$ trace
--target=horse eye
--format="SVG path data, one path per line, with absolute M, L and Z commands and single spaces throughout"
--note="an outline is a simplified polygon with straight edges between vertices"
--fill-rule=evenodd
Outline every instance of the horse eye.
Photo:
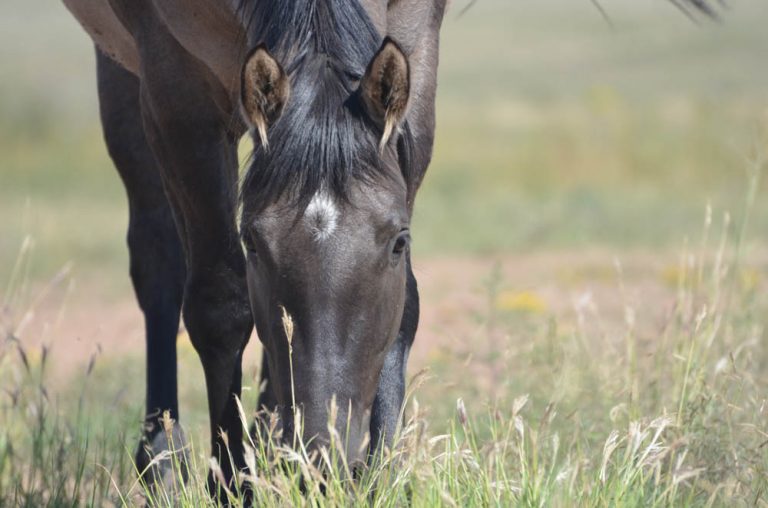
M 408 230 L 404 230 L 399 233 L 394 242 L 392 249 L 392 254 L 395 256 L 401 256 L 408 246 L 410 242 L 410 235 Z

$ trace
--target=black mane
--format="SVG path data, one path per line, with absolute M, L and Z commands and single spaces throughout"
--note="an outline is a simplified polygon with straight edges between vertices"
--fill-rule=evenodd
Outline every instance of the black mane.
M 363 113 L 356 89 L 368 63 L 378 49 L 382 39 L 364 9 L 357 0 L 279 0 L 272 2 L 257 1 L 246 15 L 251 46 L 263 42 L 291 77 L 291 96 L 282 115 L 269 130 L 269 150 L 256 147 L 242 187 L 241 196 L 248 209 L 260 209 L 287 193 L 305 204 L 319 189 L 325 189 L 341 198 L 346 198 L 347 184 L 351 178 L 366 179 L 382 174 L 378 144 L 379 132 Z

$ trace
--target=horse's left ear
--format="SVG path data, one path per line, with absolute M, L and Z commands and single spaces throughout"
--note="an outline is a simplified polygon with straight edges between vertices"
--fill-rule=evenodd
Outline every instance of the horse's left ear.
M 268 147 L 267 128 L 279 118 L 288 99 L 290 92 L 289 78 L 279 63 L 269 52 L 262 43 L 249 53 L 242 70 L 241 81 L 241 102 L 248 123 L 258 132 L 262 145 L 266 148 Z
M 371 61 L 362 79 L 360 87 L 361 97 L 367 113 L 373 121 L 380 125 L 383 133 L 380 142 L 380 150 L 384 147 L 394 131 L 404 120 L 410 92 L 410 71 L 408 58 L 399 46 L 390 37 L 386 37 L 381 47 Z

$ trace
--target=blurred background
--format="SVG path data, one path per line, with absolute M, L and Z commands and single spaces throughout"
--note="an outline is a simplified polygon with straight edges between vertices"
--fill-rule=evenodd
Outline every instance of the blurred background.
M 745 187 L 745 158 L 755 140 L 768 103 L 767 29 L 768 7 L 759 2 L 742 2 L 724 13 L 724 23 L 692 23 L 667 1 L 610 0 L 601 3 L 613 22 L 609 25 L 589 0 L 482 0 L 458 17 L 466 2 L 454 1 L 445 19 L 439 68 L 438 125 L 434 159 L 416 205 L 415 247 L 418 257 L 582 249 L 600 246 L 623 249 L 677 248 L 685 236 L 698 232 L 706 204 L 738 214 Z M 68 261 L 75 262 L 78 276 L 111 280 L 121 292 L 126 290 L 124 237 L 126 205 L 121 184 L 106 155 L 98 124 L 93 50 L 88 38 L 60 3 L 5 0 L 0 8 L 0 155 L 0 280 L 7 280 L 25 235 L 35 240 L 34 278 L 49 277 Z M 757 210 L 756 221 L 765 225 L 765 208 Z
M 641 314 L 648 307 L 647 327 L 653 328 L 678 287 L 680 251 L 687 245 L 699 245 L 708 215 L 719 229 L 726 211 L 736 225 L 744 216 L 751 181 L 758 190 L 746 239 L 751 257 L 744 284 L 762 285 L 768 214 L 762 195 L 766 184 L 749 177 L 750 159 L 762 145 L 768 112 L 768 3 L 735 1 L 719 23 L 707 19 L 694 23 L 665 1 L 605 0 L 609 23 L 589 0 L 480 0 L 459 17 L 467 2 L 454 0 L 444 22 L 439 73 L 437 137 L 432 164 L 417 201 L 413 231 L 416 267 L 422 290 L 423 319 L 411 371 L 429 365 L 444 384 L 434 386 L 435 400 L 449 389 L 456 365 L 466 365 L 489 378 L 472 387 L 456 385 L 451 396 L 482 392 L 503 378 L 515 393 L 530 388 L 526 375 L 509 375 L 508 366 L 495 361 L 500 352 L 469 350 L 467 339 L 502 318 L 513 324 L 500 333 L 526 345 L 528 331 L 548 322 L 575 323 L 574 303 L 596 301 L 606 309 L 605 326 L 625 320 L 623 297 L 633 301 Z M 101 363 L 127 369 L 136 384 L 125 398 L 137 416 L 141 411 L 143 328 L 128 279 L 125 237 L 127 214 L 124 192 L 105 150 L 97 116 L 94 56 L 88 37 L 58 1 L 3 0 L 0 8 L 0 281 L 6 322 L 12 322 L 26 348 L 49 345 L 56 372 L 64 376 L 77 372 L 98 351 Z M 187 339 L 181 336 L 182 382 L 194 418 L 203 419 L 201 375 Z

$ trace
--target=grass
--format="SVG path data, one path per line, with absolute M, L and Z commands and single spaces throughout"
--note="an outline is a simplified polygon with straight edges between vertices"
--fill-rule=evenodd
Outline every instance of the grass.
M 540 308 L 499 298 L 500 276 L 494 271 L 486 284 L 489 306 L 479 320 L 477 336 L 466 338 L 472 348 L 436 362 L 430 375 L 418 374 L 412 382 L 403 427 L 394 447 L 353 481 L 335 443 L 317 461 L 303 448 L 280 447 L 266 437 L 247 440 L 250 474 L 241 478 L 257 506 L 489 506 L 768 506 L 768 426 L 766 393 L 768 356 L 764 332 L 768 301 L 758 285 L 745 279 L 744 253 L 749 235 L 749 213 L 757 199 L 763 160 L 754 164 L 741 222 L 716 224 L 709 209 L 700 240 L 681 252 L 675 301 L 662 323 L 648 325 L 627 303 L 622 324 L 608 333 L 599 311 L 587 297 L 575 303 L 576 322 L 564 322 Z M 135 479 L 131 458 L 141 413 L 137 387 L 124 382 L 140 373 L 138 362 L 93 359 L 79 381 L 63 389 L 50 385 L 46 375 L 48 351 L 29 351 L 15 338 L 24 298 L 10 298 L 5 302 L 0 368 L 5 393 L 0 400 L 0 505 L 19 506 L 117 505 L 198 506 L 215 504 L 206 493 L 207 454 L 202 393 L 190 404 L 199 417 L 188 420 L 190 479 L 167 490 L 159 486 L 147 489 Z M 623 276 L 619 266 L 616 273 L 617 295 L 623 295 Z M 236 506 L 242 502 L 240 491 L 224 494 Z M 244 408 L 254 408 L 252 390 L 246 390 Z M 196 360 L 182 351 L 181 366 Z M 470 350 L 478 358 L 470 363 L 463 357 Z M 246 428 L 253 416 L 242 411 Z

